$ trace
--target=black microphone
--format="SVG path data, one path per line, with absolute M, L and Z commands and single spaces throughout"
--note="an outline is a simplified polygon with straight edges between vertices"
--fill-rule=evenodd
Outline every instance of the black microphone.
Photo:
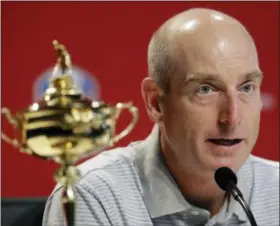
M 242 194 L 236 185 L 237 183 L 237 178 L 235 174 L 230 168 L 226 167 L 222 167 L 218 169 L 217 169 L 214 176 L 216 182 L 221 189 L 225 191 L 230 193 L 235 199 L 235 200 L 239 202 L 244 210 L 252 226 L 257 226 L 257 224 L 253 215 L 248 205 L 244 199 Z

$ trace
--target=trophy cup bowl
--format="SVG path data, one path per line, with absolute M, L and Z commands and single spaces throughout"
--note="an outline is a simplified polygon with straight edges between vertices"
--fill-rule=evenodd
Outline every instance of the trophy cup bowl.
M 44 159 L 54 161 L 60 165 L 54 176 L 55 181 L 63 186 L 64 190 L 62 200 L 67 222 L 69 226 L 74 226 L 75 204 L 75 198 L 73 186 L 79 177 L 79 173 L 75 165 L 78 161 L 104 149 L 112 146 L 121 139 L 129 134 L 134 127 L 138 119 L 138 109 L 131 102 L 125 103 L 118 103 L 115 105 L 109 105 L 102 101 L 93 101 L 85 97 L 76 87 L 71 76 L 71 63 L 70 56 L 65 47 L 56 41 L 53 41 L 54 48 L 57 54 L 57 62 L 54 68 L 50 83 L 42 98 L 37 102 L 22 110 L 13 115 L 8 108 L 2 108 L 1 112 L 19 134 L 19 138 L 11 138 L 2 132 L 1 135 L 2 139 L 24 153 Z M 132 119 L 128 126 L 116 135 L 116 123 L 123 109 L 128 110 L 132 115 Z

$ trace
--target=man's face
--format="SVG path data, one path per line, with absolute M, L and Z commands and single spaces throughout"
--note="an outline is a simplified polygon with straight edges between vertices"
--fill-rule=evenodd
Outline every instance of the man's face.
M 162 100 L 163 114 L 163 119 L 161 125 L 163 135 L 167 144 L 175 155 L 180 161 L 180 165 L 184 167 L 197 167 L 203 171 L 208 170 L 215 170 L 223 165 L 231 168 L 235 171 L 238 170 L 245 161 L 255 145 L 258 136 L 260 119 L 260 114 L 262 105 L 260 91 L 261 78 L 256 51 L 250 41 L 239 39 L 236 37 L 230 40 L 226 39 L 217 39 L 204 43 L 193 48 L 187 46 L 183 43 L 181 49 L 187 48 L 184 59 L 181 59 L 181 67 L 188 72 L 181 76 L 173 76 L 170 81 L 170 92 L 163 96 Z

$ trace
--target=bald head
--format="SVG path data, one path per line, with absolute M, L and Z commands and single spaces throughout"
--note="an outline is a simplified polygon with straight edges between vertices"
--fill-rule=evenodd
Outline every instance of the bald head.
M 207 9 L 202 9 L 198 8 L 185 11 L 176 15 L 164 23 L 153 35 L 149 44 L 148 51 L 148 62 L 149 76 L 153 78 L 160 87 L 167 91 L 169 88 L 169 81 L 171 76 L 189 73 L 192 69 L 197 68 L 202 64 L 207 67 L 207 63 L 214 61 L 218 58 L 225 60 L 234 54 L 249 58 L 253 61 L 258 61 L 256 49 L 253 41 L 250 35 L 244 27 L 235 19 L 218 11 Z

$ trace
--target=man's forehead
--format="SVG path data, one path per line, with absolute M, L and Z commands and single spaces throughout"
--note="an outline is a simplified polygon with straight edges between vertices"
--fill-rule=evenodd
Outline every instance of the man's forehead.
M 170 52 L 176 52 L 175 56 L 182 58 L 181 56 L 184 55 L 189 64 L 197 64 L 198 61 L 204 63 L 203 61 L 215 61 L 212 63 L 217 63 L 217 61 L 230 61 L 234 63 L 242 58 L 246 61 L 251 59 L 256 61 L 258 57 L 254 42 L 251 36 L 245 28 L 239 23 L 233 20 L 222 20 L 222 21 L 215 19 L 214 22 L 207 22 L 207 20 L 200 20 L 197 18 L 195 19 L 187 20 L 180 24 L 181 21 L 177 22 L 181 25 L 173 26 L 176 28 L 171 29 L 172 33 L 167 40 L 172 48 L 170 48 Z M 181 51 L 181 54 L 177 53 Z

